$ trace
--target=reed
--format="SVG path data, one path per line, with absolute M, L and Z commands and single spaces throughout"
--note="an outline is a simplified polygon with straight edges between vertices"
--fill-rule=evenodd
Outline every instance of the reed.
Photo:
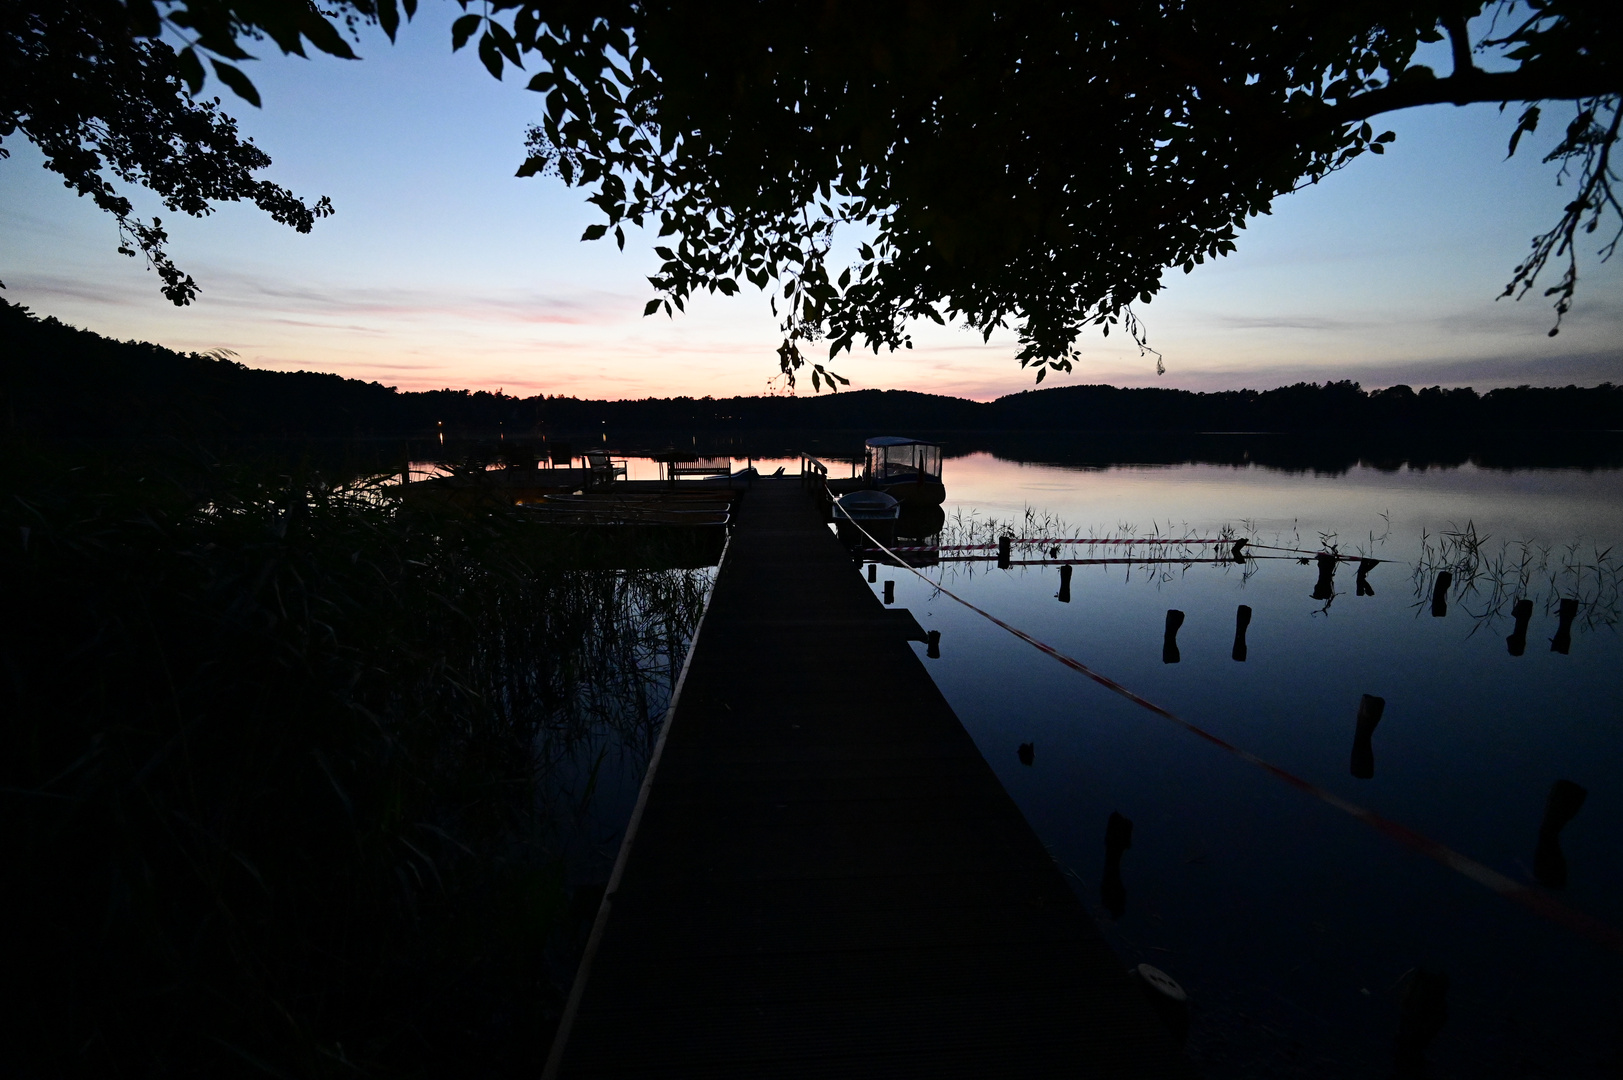
M 1579 538 L 1558 545 L 1525 540 L 1498 540 L 1478 533 L 1473 521 L 1436 533 L 1422 531 L 1419 555 L 1412 570 L 1416 610 L 1425 607 L 1440 573 L 1447 571 L 1452 577 L 1451 596 L 1475 623 L 1472 633 L 1480 629 L 1497 630 L 1511 620 L 1515 601 L 1526 598 L 1545 615 L 1554 615 L 1563 597 L 1578 601 L 1578 625 L 1584 628 L 1616 627 L 1623 612 L 1623 558 L 1614 548 Z
M 190 456 L 76 463 L 16 449 L 0 517 L 0 609 L 6 682 L 0 693 L 0 829 L 7 869 L 0 892 L 11 923 L 4 1072 L 10 1075 L 535 1075 L 574 966 L 570 950 L 618 826 L 593 815 L 604 768 L 639 774 L 703 600 L 705 573 L 549 570 L 505 519 L 416 515 L 397 507 L 372 480 L 332 481 L 310 469 L 269 470 Z

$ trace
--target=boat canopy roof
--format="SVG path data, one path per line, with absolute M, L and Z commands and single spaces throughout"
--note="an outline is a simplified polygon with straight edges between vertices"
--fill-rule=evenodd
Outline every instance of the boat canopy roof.
M 939 445 L 930 441 L 907 437 L 895 436 L 878 436 L 867 439 L 865 445 L 870 448 L 876 448 L 897 446 L 916 445 L 929 446 L 933 447 Z

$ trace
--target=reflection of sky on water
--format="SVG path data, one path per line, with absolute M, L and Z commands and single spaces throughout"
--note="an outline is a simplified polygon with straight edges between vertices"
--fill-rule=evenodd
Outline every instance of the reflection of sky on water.
M 1561 837 L 1571 871 L 1567 903 L 1623 927 L 1623 703 L 1618 693 L 1623 640 L 1613 628 L 1579 622 L 1569 656 L 1549 651 L 1557 619 L 1542 603 L 1532 619 L 1525 656 L 1508 654 L 1509 617 L 1479 628 L 1471 597 L 1434 619 L 1411 577 L 1422 535 L 1474 520 L 1479 535 L 1554 543 L 1623 541 L 1623 473 L 1574 471 L 1496 472 L 1472 467 L 1320 476 L 1207 466 L 1081 470 L 1019 465 L 979 455 L 948 461 L 949 505 L 1005 517 L 1027 505 L 1058 513 L 1081 535 L 1171 520 L 1199 531 L 1252 519 L 1259 539 L 1295 529 L 1310 548 L 1320 532 L 1336 532 L 1347 549 L 1392 525 L 1367 596 L 1355 596 L 1353 567 L 1341 567 L 1328 615 L 1312 597 L 1317 568 L 1285 560 L 1261 563 L 1247 581 L 1237 567 L 1075 567 L 1070 604 L 1057 603 L 1055 567 L 947 569 L 952 589 L 1232 742 L 1527 883 L 1545 798 L 1558 777 L 1589 788 L 1589 800 Z M 888 570 L 901 605 L 942 634 L 942 660 L 925 663 L 1016 800 L 1097 914 L 1105 818 L 1116 809 L 1137 823 L 1125 858 L 1126 916 L 1104 925 L 1125 959 L 1164 967 L 1191 990 L 1199 1007 L 1192 1045 L 1213 1076 L 1386 1076 L 1397 1017 L 1395 981 L 1419 963 L 1449 971 L 1451 1020 L 1433 1050 L 1443 1076 L 1524 1075 L 1589 1075 L 1607 1055 L 1621 1009 L 1613 957 L 1088 682 L 898 570 Z M 1385 697 L 1386 713 L 1373 737 L 1374 779 L 1349 776 L 1355 713 L 1362 693 Z M 1184 610 L 1177 665 L 1161 662 L 1166 610 Z M 1253 607 L 1246 663 L 1230 660 L 1238 604 Z M 1035 763 L 1022 766 L 1015 749 L 1034 741 Z
M 1211 526 L 1251 519 L 1271 533 L 1300 521 L 1305 538 L 1314 539 L 1318 531 L 1338 531 L 1345 544 L 1384 530 L 1381 514 L 1389 512 L 1395 527 L 1405 524 L 1436 531 L 1474 519 L 1481 531 L 1502 539 L 1526 539 L 1562 543 L 1577 536 L 1623 538 L 1623 471 L 1538 469 L 1506 471 L 1467 466 L 1385 471 L 1362 467 L 1337 476 L 1218 465 L 1132 466 L 1087 469 L 1007 462 L 979 452 L 947 461 L 948 514 L 957 506 L 1005 517 L 1029 505 L 1056 512 L 1071 523 L 1108 529 L 1125 520 L 1146 528 L 1151 520 Z

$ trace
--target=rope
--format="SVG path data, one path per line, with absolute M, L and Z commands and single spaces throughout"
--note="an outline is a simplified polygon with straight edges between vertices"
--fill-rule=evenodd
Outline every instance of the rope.
M 1071 669 L 1124 698 L 1333 807 L 1519 905 L 1615 951 L 1623 953 L 1623 933 L 1604 922 L 1510 878 L 1398 822 L 1383 817 L 1263 759 L 1186 720 L 962 598 L 899 559 L 898 564 L 940 592 Z M 845 517 L 881 551 L 890 551 L 846 513 Z

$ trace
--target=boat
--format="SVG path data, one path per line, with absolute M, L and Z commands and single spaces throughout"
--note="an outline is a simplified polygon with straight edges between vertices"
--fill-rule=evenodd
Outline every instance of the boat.
M 900 515 L 901 505 L 893 496 L 870 488 L 847 493 L 836 499 L 832 515 L 841 541 L 849 547 L 867 547 L 871 545 L 868 535 L 884 545 L 894 543 L 896 522 Z
M 865 450 L 864 478 L 868 487 L 889 495 L 901 503 L 939 506 L 945 500 L 945 489 L 942 480 L 942 451 L 939 444 L 913 438 L 897 436 L 879 436 L 866 439 Z
M 838 508 L 835 515 L 836 520 L 853 520 L 865 523 L 872 521 L 896 521 L 900 514 L 901 505 L 895 497 L 883 491 L 867 489 L 848 493 L 835 500 Z

